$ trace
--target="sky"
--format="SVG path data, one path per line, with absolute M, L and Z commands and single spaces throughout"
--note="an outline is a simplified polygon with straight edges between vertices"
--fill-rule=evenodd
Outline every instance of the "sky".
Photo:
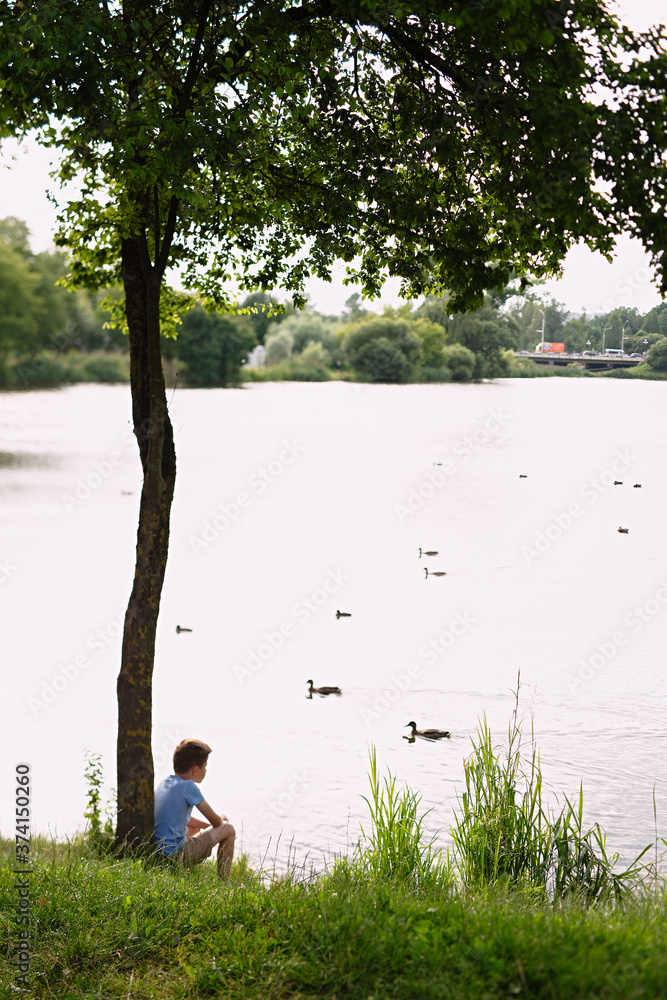
M 638 241 L 623 236 L 618 242 L 612 264 L 580 245 L 572 248 L 565 259 L 562 279 L 545 282 L 539 294 L 552 295 L 572 312 L 600 313 L 621 306 L 635 307 L 642 314 L 662 300 L 653 282 L 648 256 Z M 40 148 L 35 142 L 27 142 L 21 147 L 7 140 L 0 150 L 0 218 L 13 215 L 26 221 L 32 234 L 32 249 L 39 252 L 51 246 L 57 211 L 56 206 L 47 199 L 46 191 L 50 189 L 60 202 L 65 202 L 67 191 L 60 192 L 48 176 L 53 152 Z M 342 285 L 346 267 L 342 263 L 335 268 L 332 283 L 312 278 L 307 287 L 311 304 L 319 311 L 330 314 L 339 314 L 345 301 L 356 289 Z M 667 19 L 667 5 L 664 0 L 622 0 L 609 5 L 628 26 L 635 30 L 642 30 Z M 381 299 L 369 304 L 374 309 L 401 303 L 398 279 L 388 279 Z

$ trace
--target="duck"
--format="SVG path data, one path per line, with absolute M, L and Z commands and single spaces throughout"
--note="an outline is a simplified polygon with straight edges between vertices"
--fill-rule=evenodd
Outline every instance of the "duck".
M 411 727 L 411 738 L 413 739 L 417 736 L 430 740 L 435 740 L 452 737 L 449 731 L 434 729 L 417 730 L 415 721 L 411 721 L 405 725 Z
M 616 485 L 623 485 L 623 481 L 614 481 L 613 483 L 614 487 Z
M 190 628 L 184 627 L 179 626 L 181 625 L 177 625 L 176 628 L 176 633 L 179 634 L 185 632 L 191 632 L 194 631 Z
M 636 483 L 634 485 L 633 483 L 633 488 L 641 488 L 642 486 L 642 484 Z
M 328 686 L 314 687 L 312 679 L 310 679 L 306 682 L 309 686 L 309 695 L 311 698 L 314 693 L 324 696 L 329 695 L 342 695 L 342 690 L 336 686 Z
M 351 617 L 351 613 L 344 612 L 337 609 L 336 614 L 336 618 L 339 619 L 342 617 Z
M 425 550 L 423 551 L 420 547 L 419 549 L 419 556 L 421 559 L 422 555 L 424 555 L 432 557 L 432 556 L 436 556 L 439 554 L 438 551 L 434 550 Z
M 528 478 L 526 474 L 519 474 L 519 478 Z
M 430 571 L 425 566 L 425 578 L 428 578 L 429 575 L 439 577 L 445 576 L 447 571 Z
M 629 529 L 627 528 L 620 527 L 617 529 L 619 533 L 625 533 L 625 534 L 629 533 Z

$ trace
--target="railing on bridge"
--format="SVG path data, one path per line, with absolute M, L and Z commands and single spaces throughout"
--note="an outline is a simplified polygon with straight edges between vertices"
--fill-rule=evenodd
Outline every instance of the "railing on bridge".
M 562 366 L 575 363 L 580 367 L 589 370 L 606 370 L 631 367 L 641 364 L 646 359 L 643 357 L 619 356 L 603 354 L 594 354 L 590 352 L 581 353 L 516 351 L 514 355 L 518 358 L 530 359 L 541 365 Z

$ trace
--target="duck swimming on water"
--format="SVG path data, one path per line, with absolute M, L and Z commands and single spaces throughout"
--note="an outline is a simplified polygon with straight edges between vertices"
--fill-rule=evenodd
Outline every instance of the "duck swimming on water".
M 450 738 L 451 734 L 449 731 L 434 729 L 417 730 L 415 721 L 412 721 L 405 725 L 411 727 L 411 738 L 418 736 L 430 740 L 436 740 L 446 738 Z
M 324 696 L 329 695 L 342 695 L 342 690 L 336 686 L 328 686 L 314 687 L 312 679 L 310 679 L 306 682 L 309 686 L 309 695 L 311 698 L 314 693 Z
M 439 554 L 438 551 L 434 550 L 426 551 L 426 549 L 423 553 L 421 548 L 419 548 L 419 557 L 421 558 L 423 554 L 427 556 L 435 556 Z
M 425 566 L 425 578 L 428 578 L 429 574 L 431 576 L 441 577 L 446 575 L 446 571 L 430 571 Z

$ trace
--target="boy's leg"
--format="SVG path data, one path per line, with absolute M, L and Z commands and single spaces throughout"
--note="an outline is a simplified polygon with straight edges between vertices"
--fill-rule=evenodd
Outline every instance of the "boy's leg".
M 218 843 L 218 851 L 217 864 L 219 876 L 223 879 L 229 878 L 234 851 L 235 829 L 228 821 L 219 826 L 205 829 L 201 831 L 193 837 L 188 837 L 185 842 L 183 857 L 185 866 L 190 866 L 198 863 L 209 857 L 214 846 Z
M 222 828 L 223 832 L 221 837 L 218 842 L 217 863 L 218 876 L 225 881 L 229 878 L 234 854 L 235 839 L 236 835 L 234 827 L 227 822 Z

